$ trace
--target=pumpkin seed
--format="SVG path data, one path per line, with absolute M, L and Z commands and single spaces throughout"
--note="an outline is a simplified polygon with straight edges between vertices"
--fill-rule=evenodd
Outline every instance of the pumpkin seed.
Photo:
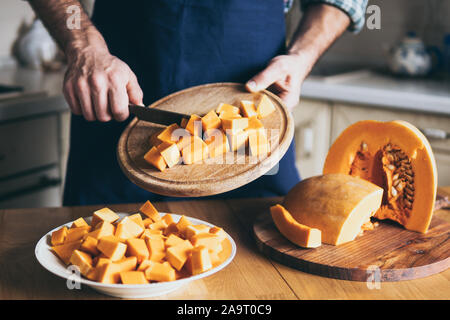
M 396 189 L 394 188 L 396 187 L 392 187 L 391 189 L 391 193 L 393 197 L 396 197 L 398 193 Z
M 365 144 L 364 140 L 361 144 L 361 150 L 363 151 L 367 151 L 368 150 L 368 146 L 366 142 Z

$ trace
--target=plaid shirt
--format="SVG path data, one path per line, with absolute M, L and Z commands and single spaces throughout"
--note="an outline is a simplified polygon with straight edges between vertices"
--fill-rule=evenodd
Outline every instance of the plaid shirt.
M 309 5 L 317 3 L 329 4 L 338 8 L 345 12 L 349 16 L 351 23 L 349 30 L 355 32 L 359 32 L 363 28 L 365 20 L 365 12 L 368 0 L 300 0 L 302 9 L 303 10 Z M 284 0 L 285 11 L 287 13 L 292 6 L 294 0 Z

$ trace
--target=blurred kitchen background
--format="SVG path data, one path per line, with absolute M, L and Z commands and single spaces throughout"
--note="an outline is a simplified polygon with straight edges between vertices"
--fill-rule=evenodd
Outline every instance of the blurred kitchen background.
M 303 85 L 301 102 L 294 112 L 296 128 L 295 135 L 297 146 L 297 164 L 303 178 L 321 173 L 324 160 L 329 147 L 344 128 L 357 121 L 366 119 L 383 120 L 403 119 L 412 123 L 424 131 L 429 138 L 437 161 L 439 185 L 450 185 L 450 18 L 450 0 L 372 0 L 368 4 L 378 6 L 365 17 L 372 16 L 380 8 L 380 29 L 370 29 L 366 26 L 358 35 L 347 33 L 324 55 Z M 26 1 L 2 0 L 0 4 L 0 208 L 61 206 L 61 202 L 68 148 L 70 113 L 61 91 L 64 72 L 63 59 L 45 32 Z M 286 17 L 289 39 L 301 16 L 298 0 Z M 82 1 L 90 12 L 94 1 Z

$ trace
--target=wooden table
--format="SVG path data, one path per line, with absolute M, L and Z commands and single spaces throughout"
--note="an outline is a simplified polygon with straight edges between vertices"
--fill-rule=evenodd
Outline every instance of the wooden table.
M 237 246 L 237 254 L 231 264 L 221 271 L 207 278 L 195 281 L 183 287 L 177 292 L 158 297 L 157 299 L 228 299 L 234 300 L 249 299 L 411 299 L 450 299 L 450 270 L 422 279 L 392 283 L 381 283 L 380 289 L 370 289 L 366 283 L 331 279 L 304 273 L 279 264 L 268 259 L 258 252 L 253 237 L 251 229 L 254 218 L 270 205 L 281 199 L 264 199 L 210 200 L 163 202 L 154 204 L 160 211 L 182 214 L 202 219 L 223 227 L 235 239 Z M 68 290 L 64 279 L 58 278 L 41 267 L 34 256 L 34 248 L 39 238 L 53 228 L 81 216 L 88 216 L 101 206 L 91 207 L 71 207 L 36 209 L 22 209 L 0 210 L 0 299 L 113 299 L 84 286 L 79 290 Z M 136 212 L 140 204 L 109 205 L 109 207 L 119 212 Z M 435 213 L 450 220 L 450 210 L 441 210 Z M 450 187 L 444 190 L 450 195 Z

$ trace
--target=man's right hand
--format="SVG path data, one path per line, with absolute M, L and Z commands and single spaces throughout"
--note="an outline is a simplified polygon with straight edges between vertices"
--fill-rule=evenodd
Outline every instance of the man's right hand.
M 72 112 L 77 115 L 82 115 L 88 121 L 97 121 L 106 122 L 112 120 L 123 121 L 127 119 L 129 115 L 128 104 L 130 103 L 142 105 L 143 93 L 134 74 L 127 64 L 109 53 L 107 49 L 98 49 L 86 48 L 68 58 L 68 68 L 65 76 L 63 90 L 65 97 L 69 104 Z

